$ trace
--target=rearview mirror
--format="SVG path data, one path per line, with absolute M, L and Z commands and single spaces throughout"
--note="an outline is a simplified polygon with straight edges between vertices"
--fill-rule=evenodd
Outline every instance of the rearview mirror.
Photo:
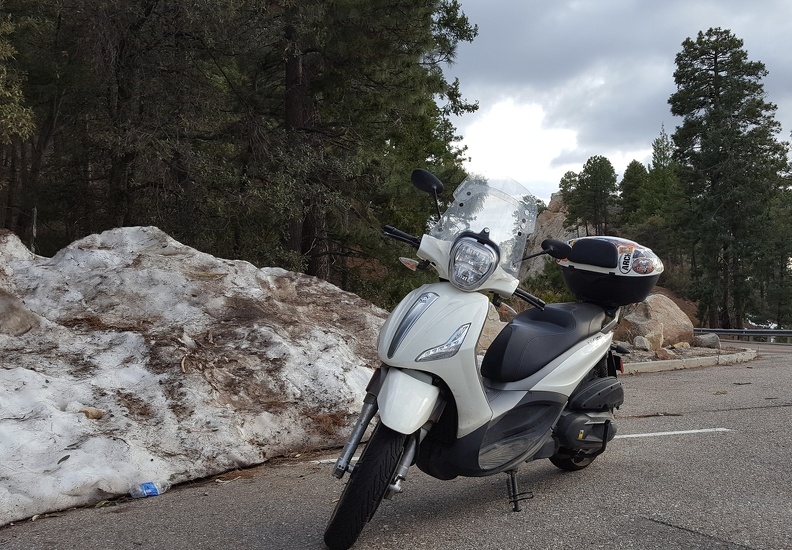
M 542 249 L 550 256 L 557 259 L 563 259 L 568 257 L 572 250 L 571 246 L 565 242 L 554 239 L 546 239 L 541 244 Z
M 411 181 L 414 186 L 420 190 L 430 194 L 436 196 L 442 193 L 444 189 L 442 182 L 432 173 L 423 169 L 416 169 L 412 172 Z

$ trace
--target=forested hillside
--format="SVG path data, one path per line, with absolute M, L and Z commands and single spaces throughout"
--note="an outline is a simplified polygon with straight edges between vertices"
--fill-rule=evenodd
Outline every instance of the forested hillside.
M 0 228 L 10 229 L 38 254 L 49 255 L 82 236 L 121 226 L 155 226 L 184 243 L 217 256 L 314 274 L 388 308 L 418 282 L 416 274 L 403 275 L 394 259 L 394 243 L 382 240 L 380 226 L 391 223 L 419 235 L 432 211 L 432 202 L 409 186 L 409 173 L 418 166 L 432 171 L 452 189 L 464 178 L 464 151 L 450 118 L 477 109 L 443 73 L 460 43 L 472 41 L 478 32 L 455 0 L 87 0 L 0 0 Z M 761 81 L 769 72 L 760 61 L 750 60 L 741 40 L 727 30 L 715 28 L 683 41 L 672 77 L 677 89 L 667 102 L 680 125 L 655 139 L 651 164 L 632 161 L 619 180 L 610 160 L 600 155 L 591 157 L 579 172 L 569 172 L 558 182 L 568 208 L 567 225 L 589 233 L 622 235 L 652 247 L 667 264 L 662 284 L 696 301 L 704 325 L 737 328 L 747 322 L 792 326 L 792 198 L 788 142 L 778 140 L 780 125 Z
M 0 226 L 14 231 L 40 254 L 48 255 L 77 238 L 109 228 L 133 225 L 155 225 L 180 241 L 212 254 L 315 274 L 382 303 L 390 296 L 380 272 L 374 285 L 362 266 L 384 270 L 375 260 L 383 244 L 379 235 L 380 219 L 398 220 L 405 229 L 419 232 L 431 206 L 428 200 L 413 200 L 408 174 L 417 166 L 429 168 L 452 185 L 462 180 L 462 153 L 448 116 L 476 109 L 459 95 L 459 82 L 447 82 L 441 69 L 453 58 L 458 42 L 472 40 L 477 33 L 454 0 L 307 0 L 303 2 L 246 0 L 3 0 L 0 28 Z

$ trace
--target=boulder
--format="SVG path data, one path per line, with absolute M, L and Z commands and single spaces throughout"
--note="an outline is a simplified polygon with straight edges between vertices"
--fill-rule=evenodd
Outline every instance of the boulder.
M 715 349 L 720 349 L 721 347 L 720 337 L 716 334 L 701 334 L 694 337 L 694 346 Z
M 633 340 L 633 347 L 637 350 L 646 351 L 650 351 L 653 349 L 652 344 L 649 339 L 643 336 L 636 336 Z
M 655 350 L 662 347 L 663 339 L 663 323 L 650 317 L 648 308 L 643 301 L 638 307 L 633 309 L 624 315 L 620 323 L 615 332 L 614 339 L 619 341 L 632 342 L 638 349 Z
M 692 343 L 694 337 L 692 322 L 670 298 L 660 294 L 653 294 L 641 303 L 628 306 L 621 322 L 614 336 L 616 340 L 632 342 L 639 336 L 646 338 L 649 342 L 652 350 L 656 350 L 662 347 L 676 345 L 683 342 Z
M 660 348 L 655 351 L 655 358 L 659 360 L 672 360 L 678 358 L 671 350 L 664 348 Z
M 688 316 L 669 298 L 661 294 L 654 294 L 649 296 L 646 300 L 651 312 L 651 317 L 663 323 L 663 346 L 669 346 L 676 345 L 680 343 L 689 343 L 693 342 L 694 336 L 693 324 Z

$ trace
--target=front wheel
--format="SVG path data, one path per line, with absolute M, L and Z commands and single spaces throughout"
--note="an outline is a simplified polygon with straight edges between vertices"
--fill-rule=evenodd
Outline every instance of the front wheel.
M 375 429 L 362 454 L 351 474 L 325 530 L 324 541 L 330 550 L 344 550 L 350 548 L 355 542 L 366 524 L 373 516 L 393 480 L 399 460 L 404 450 L 406 436 L 389 428 L 380 422 Z

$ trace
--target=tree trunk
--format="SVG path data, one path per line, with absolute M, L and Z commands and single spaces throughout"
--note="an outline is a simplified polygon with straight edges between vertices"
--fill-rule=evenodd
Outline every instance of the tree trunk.
M 0 227 L 10 229 L 15 229 L 19 210 L 19 196 L 21 185 L 20 177 L 21 153 L 21 149 L 24 145 L 18 140 L 16 140 L 10 145 L 3 147 L 3 154 L 2 163 L 3 169 L 0 175 L 0 182 L 4 181 L 6 185 L 5 194 L 2 201 L 0 213 Z
M 310 88 L 311 79 L 318 66 L 311 59 L 313 54 L 304 52 L 301 40 L 293 26 L 287 26 L 286 31 L 287 49 L 290 53 L 285 67 L 285 127 L 295 146 L 292 150 L 299 150 L 304 144 L 309 147 L 316 146 L 312 137 L 305 132 L 316 126 L 317 114 Z M 317 251 L 315 247 L 320 237 L 318 231 L 321 225 L 313 194 L 308 189 L 311 178 L 307 177 L 303 187 L 307 190 L 304 197 L 295 197 L 295 201 L 300 201 L 300 208 L 294 209 L 303 215 L 295 217 L 288 221 L 287 234 L 284 244 L 286 249 L 298 253 L 303 257 L 308 257 L 306 273 L 318 276 L 320 264 L 314 257 Z
M 130 214 L 132 198 L 130 192 L 130 185 L 132 166 L 135 159 L 135 153 L 127 151 L 122 153 L 112 152 L 110 158 L 111 162 L 109 178 L 109 187 L 111 191 L 111 206 L 115 227 L 123 227 L 130 224 Z
M 721 265 L 721 301 L 719 309 L 719 327 L 725 329 L 732 329 L 731 314 L 731 258 L 728 248 L 723 251 L 723 261 Z

